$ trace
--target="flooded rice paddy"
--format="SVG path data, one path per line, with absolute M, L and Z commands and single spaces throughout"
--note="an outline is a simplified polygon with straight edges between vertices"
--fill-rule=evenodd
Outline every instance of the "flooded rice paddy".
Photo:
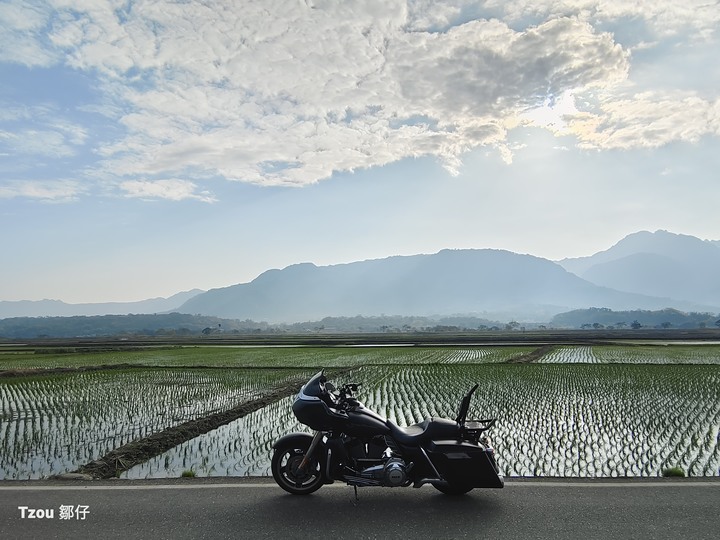
M 313 362 L 313 349 L 264 358 L 264 364 L 273 362 L 276 369 L 236 366 L 257 358 L 239 350 L 235 366 L 230 362 L 222 369 L 193 369 L 173 367 L 70 373 L 0 379 L 0 479 L 40 478 L 75 469 L 121 445 L 182 422 L 235 406 L 290 378 L 308 378 L 322 364 L 356 366 L 354 372 L 335 382 L 361 382 L 358 398 L 369 407 L 400 425 L 408 425 L 429 416 L 455 417 L 461 396 L 476 382 L 480 384 L 470 411 L 477 417 L 499 418 L 491 434 L 502 472 L 508 476 L 578 476 L 582 477 L 659 476 L 665 466 L 680 466 L 691 476 L 720 476 L 720 348 L 697 346 L 653 346 L 560 346 L 549 351 L 534 364 L 505 364 L 509 360 L 527 354 L 532 348 L 473 347 L 453 348 L 390 348 L 374 350 L 324 350 Z M 127 478 L 176 477 L 190 469 L 200 476 L 252 476 L 269 474 L 271 447 L 276 438 L 293 431 L 308 431 L 291 415 L 291 396 L 181 445 L 122 474 Z

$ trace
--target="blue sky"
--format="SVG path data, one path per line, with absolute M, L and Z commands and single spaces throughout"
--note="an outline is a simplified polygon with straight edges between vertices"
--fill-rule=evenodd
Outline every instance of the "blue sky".
M 498 248 L 555 259 L 588 255 L 606 249 L 632 231 L 661 229 L 719 240 L 720 162 L 720 4 L 701 1 L 547 0 L 431 1 L 218 1 L 205 5 L 197 1 L 3 0 L 0 4 L 0 237 L 3 247 L 0 300 L 53 298 L 71 302 L 129 301 L 250 281 L 265 270 L 308 261 L 321 265 L 458 248 Z

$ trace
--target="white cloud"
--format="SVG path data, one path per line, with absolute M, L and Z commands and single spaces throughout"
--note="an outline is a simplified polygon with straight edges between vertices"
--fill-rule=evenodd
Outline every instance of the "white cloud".
M 127 197 L 146 199 L 165 199 L 175 201 L 190 199 L 194 199 L 204 202 L 213 202 L 216 200 L 209 192 L 205 191 L 197 192 L 197 186 L 192 182 L 178 179 L 150 180 L 131 180 L 125 181 L 120 184 L 120 188 L 124 191 Z
M 630 21 L 639 21 L 657 38 L 672 36 L 685 31 L 691 39 L 707 39 L 716 31 L 720 20 L 720 5 L 706 0 L 687 0 L 680 2 L 673 0 L 637 0 L 630 2 L 623 0 L 488 0 L 484 3 L 487 8 L 496 10 L 504 20 L 511 22 L 541 20 L 562 16 L 574 15 L 593 23 L 605 23 L 611 25 L 621 25 Z
M 163 28 L 151 35 L 137 31 L 135 39 L 127 31 L 119 42 L 131 41 L 122 52 L 135 55 L 132 62 L 118 60 L 123 54 L 111 52 L 119 31 L 114 23 L 101 35 L 114 37 L 87 45 L 101 48 L 103 53 L 86 52 L 82 59 L 121 78 L 126 65 L 165 67 L 148 75 L 155 84 L 151 89 L 131 88 L 123 94 L 135 110 L 122 118 L 130 136 L 104 151 L 109 158 L 105 167 L 131 174 L 181 173 L 189 167 L 239 180 L 270 184 L 303 184 L 324 178 L 336 171 L 385 164 L 407 156 L 436 155 L 454 172 L 463 153 L 478 145 L 495 144 L 502 148 L 506 130 L 517 122 L 513 115 L 533 103 L 542 102 L 549 93 L 621 80 L 627 72 L 626 56 L 607 34 L 597 34 L 590 25 L 571 19 L 552 20 L 526 32 L 515 32 L 499 21 L 471 21 L 442 33 L 406 32 L 403 5 L 378 4 L 373 12 L 330 3 L 327 12 L 282 4 L 283 15 L 272 16 L 270 24 L 259 24 L 268 12 L 209 10 L 202 5 L 179 5 L 145 12 L 146 19 Z M 265 166 L 283 162 L 285 167 Z
M 620 98 L 602 100 L 598 107 L 598 112 L 576 112 L 565 117 L 566 124 L 559 132 L 565 134 L 571 133 L 577 136 L 581 147 L 600 149 L 623 148 L 658 147 L 674 141 L 697 142 L 702 136 L 720 134 L 720 123 L 717 114 L 718 101 L 709 102 L 691 93 L 658 93 L 645 92 Z
M 115 99 L 115 109 L 126 135 L 99 149 L 101 174 L 121 176 L 123 189 L 136 196 L 199 198 L 192 183 L 174 185 L 175 180 L 148 182 L 147 176 L 198 178 L 213 176 L 261 184 L 303 185 L 326 178 L 334 172 L 383 165 L 409 156 L 434 155 L 454 174 L 468 150 L 483 145 L 496 147 L 506 162 L 513 160 L 506 133 L 527 120 L 529 112 L 568 95 L 577 101 L 593 94 L 592 108 L 573 101 L 560 122 L 544 124 L 549 129 L 575 134 L 583 147 L 606 148 L 659 145 L 672 140 L 694 140 L 717 129 L 709 119 L 713 105 L 688 92 L 681 96 L 658 91 L 651 95 L 628 90 L 631 56 L 607 30 L 630 20 L 641 20 L 654 40 L 688 30 L 695 39 L 709 39 L 720 20 L 719 7 L 695 2 L 595 0 L 486 1 L 482 6 L 470 2 L 386 1 L 351 2 L 218 1 L 211 4 L 139 1 L 119 4 L 95 1 L 53 0 L 54 11 L 42 17 L 36 8 L 8 23 L 17 31 L 23 27 L 38 38 L 33 42 L 51 57 L 64 56 L 69 67 L 102 73 L 104 92 Z M 46 26 L 52 29 L 46 39 L 39 39 Z
M 29 154 L 37 156 L 66 157 L 74 154 L 74 149 L 68 144 L 64 135 L 60 131 L 27 129 L 15 132 L 0 131 L 0 148 L 9 151 L 8 155 L 21 154 Z
M 36 199 L 45 202 L 66 202 L 74 200 L 86 191 L 79 182 L 71 180 L 17 180 L 4 182 L 0 186 L 0 199 L 23 198 Z
M 0 62 L 10 62 L 22 64 L 28 66 L 48 66 L 57 61 L 57 54 L 48 48 L 42 35 L 48 20 L 47 6 L 42 2 L 2 2 L 0 6 Z

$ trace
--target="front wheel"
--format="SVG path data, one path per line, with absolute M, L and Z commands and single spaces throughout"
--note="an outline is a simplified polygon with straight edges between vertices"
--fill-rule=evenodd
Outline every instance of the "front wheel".
M 276 448 L 271 461 L 271 468 L 274 479 L 280 487 L 291 494 L 304 495 L 312 493 L 322 486 L 323 480 L 319 461 L 315 457 L 309 460 L 304 468 L 300 467 L 310 445 L 310 439 L 286 443 Z

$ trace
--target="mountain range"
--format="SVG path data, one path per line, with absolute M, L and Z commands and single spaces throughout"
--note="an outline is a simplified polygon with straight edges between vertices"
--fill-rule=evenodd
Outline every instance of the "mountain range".
M 594 284 L 618 290 L 653 296 L 668 297 L 676 301 L 683 300 L 700 304 L 716 306 L 720 305 L 720 243 L 701 240 L 692 236 L 675 234 L 665 231 L 648 232 L 644 231 L 627 236 L 608 250 L 597 253 L 593 256 L 558 261 L 565 269 Z
M 166 298 L 161 297 L 134 302 L 89 303 L 71 304 L 59 300 L 21 301 L 0 301 L 0 319 L 14 317 L 59 317 L 82 316 L 140 314 L 163 313 L 174 311 L 189 299 L 203 291 L 199 289 L 182 292 Z
M 684 311 L 719 312 L 720 305 L 720 242 L 661 231 L 630 234 L 607 250 L 591 256 L 557 261 L 502 250 L 486 249 L 443 250 L 434 254 L 400 256 L 327 266 L 303 263 L 266 271 L 250 282 L 202 292 L 196 290 L 151 302 L 149 311 L 141 311 L 140 303 L 84 305 L 85 310 L 94 305 L 95 314 L 115 313 L 125 308 L 127 313 L 179 312 L 236 319 L 288 323 L 317 320 L 330 316 L 410 315 L 436 317 L 452 315 L 472 315 L 498 320 L 546 321 L 565 311 L 594 307 L 621 310 L 673 308 Z M 0 318 L 25 315 L 18 310 L 28 304 L 15 302 L 0 302 Z M 29 303 L 46 310 L 63 307 L 56 303 L 47 304 Z M 57 315 L 61 313 L 46 311 L 37 315 Z
M 292 265 L 282 270 L 268 270 L 249 283 L 213 290 L 190 298 L 180 309 L 185 312 L 236 318 L 286 322 L 318 319 L 327 316 L 409 314 L 421 316 L 474 315 L 497 319 L 548 320 L 555 314 L 579 308 L 600 307 L 616 310 L 673 308 L 689 311 L 718 311 L 720 304 L 720 290 L 712 275 L 720 275 L 720 250 L 717 244 L 663 231 L 636 233 L 625 238 L 608 250 L 589 257 L 554 262 L 539 257 L 489 249 L 444 250 L 432 255 L 401 256 L 321 267 L 308 263 Z

